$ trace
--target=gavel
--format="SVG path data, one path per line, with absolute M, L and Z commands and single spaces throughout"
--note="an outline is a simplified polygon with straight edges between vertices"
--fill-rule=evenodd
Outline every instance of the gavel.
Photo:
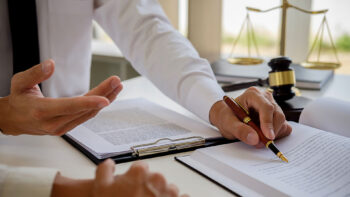
M 242 83 L 223 86 L 222 89 L 226 92 L 238 90 L 247 88 L 251 86 L 268 86 L 272 91 L 273 96 L 276 101 L 283 111 L 285 115 L 287 120 L 298 122 L 301 112 L 305 106 L 310 102 L 310 99 L 300 96 L 295 96 L 295 92 L 292 90 L 296 83 L 295 75 L 294 71 L 290 66 L 292 62 L 290 58 L 281 56 L 276 58 L 271 59 L 268 63 L 269 67 L 271 67 L 271 71 L 269 71 L 269 77 L 266 79 L 259 79 L 255 81 Z
M 273 90 L 273 96 L 276 101 L 280 102 L 288 100 L 294 97 L 295 94 L 292 88 L 294 87 L 296 82 L 295 77 L 294 70 L 290 66 L 292 62 L 288 57 L 281 56 L 276 58 L 271 59 L 268 63 L 269 67 L 272 69 L 269 73 L 269 77 L 266 79 L 259 79 L 255 81 L 241 83 L 223 86 L 222 89 L 226 92 L 243 89 L 247 88 L 251 86 L 267 86 Z
M 282 57 L 284 56 L 276 58 L 270 60 L 268 64 L 271 68 L 272 69 L 269 73 L 268 82 L 269 87 L 273 90 L 273 95 L 274 99 L 278 102 L 289 100 L 295 96 L 295 94 L 292 88 L 294 87 L 296 83 L 294 70 L 290 67 L 290 66 L 292 62 L 289 57 Z

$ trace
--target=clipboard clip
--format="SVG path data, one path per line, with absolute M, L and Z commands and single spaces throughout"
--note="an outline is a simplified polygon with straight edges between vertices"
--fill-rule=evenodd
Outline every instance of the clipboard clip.
M 132 146 L 131 149 L 133 152 L 133 156 L 137 156 L 141 157 L 142 156 L 150 155 L 167 152 L 175 150 L 179 150 L 184 149 L 201 146 L 205 145 L 205 138 L 198 136 L 193 136 L 191 137 L 175 139 L 165 138 L 159 139 L 156 141 L 152 143 L 143 144 Z

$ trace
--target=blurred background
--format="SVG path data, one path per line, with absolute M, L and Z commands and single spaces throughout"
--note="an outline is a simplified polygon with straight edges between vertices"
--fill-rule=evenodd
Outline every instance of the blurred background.
M 279 6 L 282 2 L 281 0 L 159 0 L 159 1 L 174 27 L 190 40 L 201 56 L 212 62 L 220 58 L 227 58 L 230 54 L 234 40 L 236 40 L 247 13 L 245 8 L 248 6 L 263 9 Z M 350 23 L 347 21 L 350 17 L 349 9 L 350 5 L 350 0 L 289 0 L 289 3 L 310 10 L 317 10 L 328 9 L 327 18 L 331 32 L 332 37 L 338 52 L 339 60 L 343 66 L 335 71 L 338 74 L 343 74 L 350 75 Z M 93 27 L 93 41 L 92 46 L 93 54 L 91 83 L 91 87 L 95 86 L 106 78 L 111 75 L 118 75 L 123 80 L 129 79 L 138 76 L 138 74 L 124 57 L 118 48 L 98 24 L 94 22 Z M 309 15 L 295 11 L 294 9 L 288 9 L 287 19 L 286 55 L 290 57 L 297 62 L 301 62 L 306 60 L 307 54 L 314 40 L 323 19 L 324 14 L 316 15 Z M 251 22 L 254 28 L 257 43 L 260 53 L 264 57 L 271 57 L 278 56 L 279 48 L 281 17 L 281 10 L 277 10 L 267 13 L 250 13 Z M 332 50 L 330 39 L 326 31 L 325 31 L 322 45 L 321 60 L 334 62 L 336 60 Z M 234 51 L 235 55 L 247 55 L 247 40 L 246 32 L 243 31 Z M 315 57 L 315 52 L 310 56 Z

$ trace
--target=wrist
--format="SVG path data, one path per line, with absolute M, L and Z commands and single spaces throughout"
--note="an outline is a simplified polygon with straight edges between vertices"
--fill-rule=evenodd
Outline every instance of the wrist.
M 57 174 L 54 181 L 51 194 L 51 197 L 72 196 L 82 197 L 86 197 L 91 196 L 92 192 L 93 184 L 93 180 L 89 179 L 80 179 L 82 180 L 68 178 L 63 176 L 59 173 L 57 173 Z

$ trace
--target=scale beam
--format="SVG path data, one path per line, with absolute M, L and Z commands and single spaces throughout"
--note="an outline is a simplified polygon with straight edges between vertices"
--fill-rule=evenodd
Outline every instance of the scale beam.
M 306 10 L 293 5 L 288 2 L 288 0 L 283 0 L 283 4 L 279 6 L 274 7 L 269 9 L 263 10 L 256 8 L 250 7 L 246 7 L 247 10 L 250 11 L 262 13 L 269 12 L 278 9 L 282 9 L 282 17 L 280 35 L 280 55 L 283 56 L 285 55 L 285 51 L 286 35 L 286 31 L 287 13 L 287 9 L 289 8 L 293 8 L 304 13 L 311 14 L 320 14 L 325 13 L 329 10 L 327 9 L 315 11 Z
M 249 11 L 258 12 L 262 13 L 269 12 L 273 10 L 275 10 L 283 7 L 281 6 L 277 6 L 266 10 L 256 9 L 258 8 L 247 7 L 245 8 Z

